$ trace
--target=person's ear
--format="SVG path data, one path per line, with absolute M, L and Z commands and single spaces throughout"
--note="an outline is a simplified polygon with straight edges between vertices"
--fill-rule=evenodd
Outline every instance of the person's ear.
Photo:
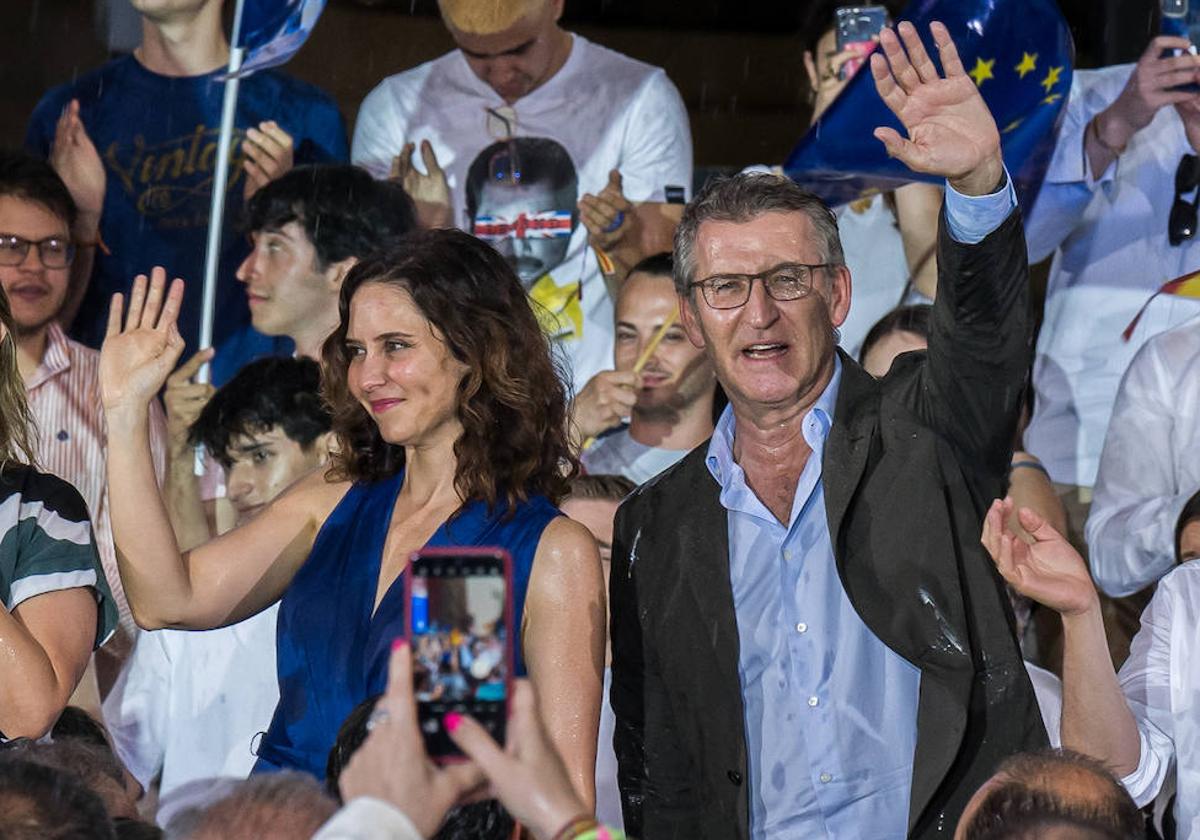
M 555 24 L 558 24 L 563 14 L 565 5 L 565 0 L 552 0 L 551 6 L 553 17 Z
M 337 448 L 337 440 L 336 435 L 332 430 L 322 434 L 315 439 L 311 445 L 319 460 L 322 465 L 328 464 Z
M 819 88 L 819 81 L 813 51 L 805 50 L 803 54 L 804 65 L 810 82 L 810 89 L 814 92 Z
M 852 288 L 852 280 L 850 271 L 845 265 L 829 267 L 827 270 L 830 281 L 830 292 L 828 301 L 830 318 L 834 327 L 839 327 L 846 321 L 850 308 Z
M 340 289 L 343 281 L 348 272 L 358 263 L 358 258 L 352 256 L 340 261 L 331 263 L 325 269 L 325 277 L 331 291 L 337 293 Z
M 690 342 L 699 349 L 704 349 L 707 343 L 700 322 L 698 313 L 695 308 L 694 301 L 700 293 L 693 288 L 685 295 L 678 295 L 679 320 Z

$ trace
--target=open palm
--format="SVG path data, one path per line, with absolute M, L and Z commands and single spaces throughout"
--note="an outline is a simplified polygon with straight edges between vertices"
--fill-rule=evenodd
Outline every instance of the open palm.
M 1022 508 L 1018 514 L 1021 525 L 1034 540 L 1032 545 L 1026 543 L 1005 525 L 1013 509 L 1012 499 L 994 501 L 985 519 L 981 540 L 1003 578 L 1020 593 L 1064 615 L 1083 613 L 1093 605 L 1097 597 L 1095 588 L 1083 559 L 1064 537 L 1057 532 L 1040 516 L 1027 508 Z
M 898 27 L 899 37 L 889 29 L 881 33 L 882 52 L 871 54 L 871 68 L 880 95 L 908 132 L 908 139 L 888 127 L 877 128 L 874 135 L 885 144 L 889 154 L 903 162 L 915 172 L 943 176 L 954 182 L 964 182 L 965 191 L 971 193 L 990 192 L 1001 177 L 1000 138 L 995 121 L 970 77 L 966 74 L 954 43 L 944 25 L 936 22 L 931 25 L 931 32 L 937 45 L 945 77 L 940 76 L 912 24 L 903 21 Z
M 162 267 L 155 267 L 149 279 L 143 274 L 136 277 L 130 294 L 128 311 L 122 326 L 123 294 L 113 295 L 105 341 L 101 347 L 100 366 L 100 381 L 103 404 L 109 411 L 121 407 L 144 407 L 160 390 L 179 359 L 185 343 L 178 330 L 177 319 L 182 301 L 184 288 L 183 280 L 175 279 L 167 290 L 166 273 Z

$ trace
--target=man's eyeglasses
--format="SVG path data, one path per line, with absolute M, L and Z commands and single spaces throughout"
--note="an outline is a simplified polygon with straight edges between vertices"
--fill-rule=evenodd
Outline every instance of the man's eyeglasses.
M 690 287 L 699 287 L 707 304 L 714 309 L 733 309 L 743 306 L 749 299 L 754 280 L 760 281 L 771 298 L 777 301 L 791 301 L 807 296 L 812 290 L 813 271 L 829 267 L 833 264 L 814 264 L 784 263 L 757 274 L 719 274 L 691 283 Z
M 1175 195 L 1169 216 L 1168 237 L 1171 245 L 1176 246 L 1193 237 L 1197 229 L 1198 205 L 1200 201 L 1200 193 L 1190 202 L 1182 197 L 1196 190 L 1200 183 L 1200 158 L 1191 154 L 1184 154 L 1175 173 Z
M 57 269 L 68 267 L 73 261 L 75 249 L 68 238 L 50 237 L 37 241 L 29 240 L 13 234 L 0 233 L 0 266 L 16 266 L 23 263 L 31 246 L 36 246 L 39 258 L 44 268 Z

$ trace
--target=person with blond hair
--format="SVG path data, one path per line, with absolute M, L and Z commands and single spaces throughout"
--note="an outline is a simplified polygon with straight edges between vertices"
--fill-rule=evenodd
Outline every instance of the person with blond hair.
M 18 737 L 39 738 L 47 733 L 59 716 L 86 669 L 92 650 L 105 642 L 116 627 L 117 611 L 100 563 L 85 503 L 71 484 L 34 468 L 34 429 L 18 365 L 12 313 L 7 296 L 0 291 L 0 600 L 0 735 L 0 741 Z M 34 242 L 9 234 L 0 247 L 41 251 L 54 247 L 45 240 Z
M 421 221 L 428 226 L 457 226 L 489 242 L 510 263 L 539 307 L 542 325 L 569 361 L 576 392 L 597 372 L 610 368 L 613 350 L 613 304 L 594 251 L 589 248 L 585 209 L 615 179 L 630 202 L 662 201 L 691 192 L 692 146 L 686 110 L 677 90 L 663 70 L 619 54 L 560 27 L 564 0 L 441 0 L 441 17 L 459 49 L 382 81 L 364 100 L 356 122 L 351 159 L 380 178 L 397 177 L 416 202 Z

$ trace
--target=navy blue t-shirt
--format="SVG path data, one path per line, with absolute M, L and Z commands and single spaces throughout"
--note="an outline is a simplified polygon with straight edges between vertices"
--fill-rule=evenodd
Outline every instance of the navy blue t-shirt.
M 102 342 L 111 294 L 128 289 L 134 276 L 158 265 L 188 282 L 179 326 L 191 352 L 198 348 L 204 262 L 217 140 L 224 87 L 217 72 L 195 77 L 167 77 L 149 71 L 130 55 L 113 60 L 68 84 L 54 88 L 44 96 L 32 114 L 25 143 L 32 153 L 48 157 L 58 116 L 73 97 L 80 101 L 82 120 L 105 164 L 107 187 L 100 232 L 112 255 L 96 252 L 96 269 L 70 334 L 93 348 Z M 235 279 L 235 271 L 250 249 L 241 229 L 244 186 L 242 140 L 246 128 L 271 119 L 293 136 L 295 164 L 348 161 L 345 124 L 333 100 L 320 89 L 275 71 L 262 71 L 242 80 L 239 93 L 217 286 L 213 346 L 250 324 L 245 288 Z M 254 332 L 255 340 L 238 342 L 251 356 L 272 352 L 273 341 Z

